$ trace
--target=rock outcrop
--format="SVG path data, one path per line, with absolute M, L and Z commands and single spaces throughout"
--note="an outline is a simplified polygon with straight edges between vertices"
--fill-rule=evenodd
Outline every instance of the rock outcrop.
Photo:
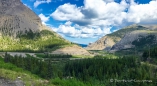
M 103 37 L 94 43 L 88 45 L 88 47 L 84 49 L 91 50 L 102 50 L 106 49 L 107 50 L 111 48 L 115 43 L 113 39 L 112 38 L 108 36 L 105 36 Z
M 6 79 L 2 77 L 0 77 L 0 86 L 25 86 L 25 85 L 23 81 L 18 79 L 14 81 L 12 81 L 8 79 Z

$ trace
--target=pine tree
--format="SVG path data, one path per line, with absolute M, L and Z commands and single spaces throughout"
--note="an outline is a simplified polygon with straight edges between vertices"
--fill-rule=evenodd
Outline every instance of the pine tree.
M 6 51 L 4 58 L 4 60 L 6 63 L 9 62 L 9 56 Z
M 47 69 L 48 67 L 47 78 L 50 79 L 52 78 L 52 69 L 51 60 L 49 60 L 48 63 L 47 67 L 48 65 Z

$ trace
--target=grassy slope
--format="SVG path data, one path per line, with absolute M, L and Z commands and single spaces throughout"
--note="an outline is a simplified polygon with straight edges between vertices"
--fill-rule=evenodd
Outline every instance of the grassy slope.
M 35 75 L 30 73 L 30 72 L 17 67 L 14 65 L 9 63 L 5 63 L 1 57 L 0 58 L 0 65 L 1 63 L 0 68 L 0 76 L 11 80 L 15 80 L 19 77 L 21 77 L 21 79 L 26 85 L 27 86 L 31 86 L 33 84 L 36 86 L 40 86 L 38 85 L 43 86 L 48 86 L 48 84 L 44 83 L 45 81 L 46 80 L 42 79 Z M 52 84 L 51 86 L 53 86 Z
M 100 50 L 91 50 L 90 52 L 96 55 L 95 58 L 96 56 L 102 58 L 106 58 L 115 59 L 119 57 L 111 53 L 106 52 L 108 51 Z
M 10 38 L 12 37 L 6 36 L 0 37 L 0 51 L 23 51 L 36 52 L 51 51 L 52 51 L 58 48 L 63 47 L 66 45 L 71 45 L 71 43 L 58 36 L 54 33 L 47 30 L 44 30 L 39 33 L 35 33 L 29 32 L 28 31 L 26 35 L 19 35 L 16 39 Z
M 41 78 L 36 75 L 30 73 L 30 72 L 17 67 L 17 66 L 14 65 L 10 63 L 5 63 L 1 57 L 0 58 L 0 77 L 1 77 L 15 81 L 13 80 L 15 80 L 19 77 L 21 77 L 21 79 L 24 83 L 27 86 L 32 86 L 30 85 L 37 86 L 89 86 L 86 82 L 86 84 L 81 81 L 78 80 L 74 78 L 70 79 L 66 79 L 54 78 L 50 80 L 47 83 L 47 80 Z

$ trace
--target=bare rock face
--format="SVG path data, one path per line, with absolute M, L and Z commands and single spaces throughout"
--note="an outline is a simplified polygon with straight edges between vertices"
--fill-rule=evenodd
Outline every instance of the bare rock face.
M 111 52 L 118 51 L 123 49 L 127 49 L 137 47 L 139 47 L 143 45 L 143 46 L 152 45 L 156 44 L 157 42 L 157 38 L 156 40 L 157 36 L 157 31 L 144 30 L 141 30 L 137 31 L 133 31 L 130 33 L 125 35 L 123 39 L 122 39 L 118 42 L 111 48 Z
M 34 32 L 37 32 L 42 30 L 43 28 L 43 24 L 42 26 L 41 20 L 36 14 L 27 7 L 19 0 L 0 0 L 0 33 L 2 34 L 16 36 L 18 34 L 25 33 L 25 31 L 29 31 L 30 30 Z
M 11 81 L 11 80 L 0 77 L 0 86 L 25 86 L 23 81 L 18 79 L 14 81 Z
M 94 43 L 87 45 L 89 46 L 85 49 L 90 50 L 102 50 L 107 49 L 107 50 L 111 48 L 115 43 L 113 39 L 111 37 L 105 36 L 103 37 Z

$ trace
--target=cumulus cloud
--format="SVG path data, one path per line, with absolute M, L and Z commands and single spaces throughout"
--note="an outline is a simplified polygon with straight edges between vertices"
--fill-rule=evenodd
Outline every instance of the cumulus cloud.
M 113 0 L 84 0 L 84 5 L 79 7 L 73 4 L 67 3 L 64 4 L 59 6 L 51 15 L 52 18 L 59 21 L 67 21 L 68 25 L 66 24 L 60 25 L 56 31 L 60 33 L 67 35 L 65 36 L 78 37 L 93 37 L 102 36 L 106 34 L 110 33 L 110 28 L 111 30 L 112 26 L 119 28 L 127 25 L 136 23 L 140 24 L 157 23 L 157 0 L 150 1 L 149 3 L 145 4 L 139 4 L 137 3 L 133 0 L 121 0 L 121 2 L 116 2 Z M 69 25 L 69 21 L 71 22 Z
M 128 10 L 127 17 L 128 15 L 127 19 L 128 17 L 128 22 L 141 23 L 146 23 L 144 24 L 149 23 L 157 23 L 157 1 L 155 0 L 153 1 L 152 1 L 147 4 L 135 4 L 130 6 Z
M 60 6 L 56 9 L 57 10 L 50 15 L 53 16 L 54 19 L 62 21 L 67 20 L 77 20 L 82 19 L 84 15 L 79 11 L 82 10 L 78 7 L 75 6 L 77 5 L 73 5 L 71 4 L 67 3 L 65 4 Z
M 34 6 L 35 8 L 39 6 L 40 4 L 49 3 L 52 1 L 50 0 L 36 0 L 34 4 Z
M 93 38 L 97 37 L 102 36 L 105 34 L 111 33 L 110 30 L 110 28 L 106 28 L 104 27 L 103 29 L 98 27 L 89 27 L 81 26 L 74 24 L 76 25 L 72 26 L 72 22 L 68 21 L 66 23 L 61 25 L 57 28 L 53 27 L 51 27 L 54 31 L 61 34 L 65 36 L 71 37 L 84 38 L 89 38 L 89 37 Z
M 49 21 L 49 17 L 47 17 L 43 14 L 41 14 L 43 13 L 39 14 L 40 19 L 42 20 L 42 24 L 46 24 L 45 25 L 47 24 L 45 23 Z

